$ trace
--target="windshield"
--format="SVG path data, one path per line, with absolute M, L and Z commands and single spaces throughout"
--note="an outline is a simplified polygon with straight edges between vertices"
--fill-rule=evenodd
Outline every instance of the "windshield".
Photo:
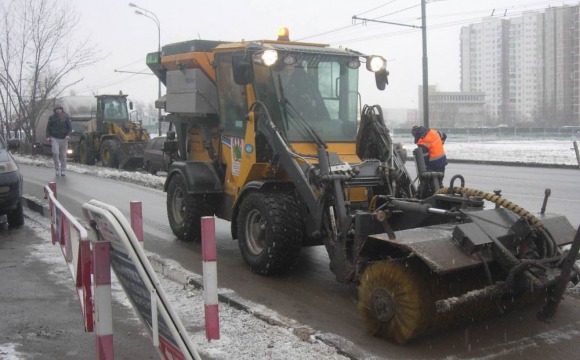
M 123 123 L 128 121 L 128 117 L 127 106 L 125 98 L 118 99 L 116 98 L 103 98 L 104 119 L 107 121 L 119 122 Z
M 347 68 L 347 63 L 354 58 L 345 56 L 313 54 L 292 54 L 297 60 L 295 64 L 279 66 L 271 68 L 257 64 L 255 69 L 256 81 L 256 98 L 272 106 L 274 120 L 279 128 L 284 132 L 288 140 L 294 142 L 313 142 L 312 138 L 295 117 L 301 117 L 316 133 L 324 142 L 335 142 L 354 141 L 356 134 L 357 102 L 358 98 L 358 69 Z

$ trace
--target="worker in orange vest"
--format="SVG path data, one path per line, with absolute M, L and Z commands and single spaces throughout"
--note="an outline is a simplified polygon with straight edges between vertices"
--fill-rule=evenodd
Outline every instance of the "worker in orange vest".
M 447 161 L 443 146 L 447 137 L 446 134 L 434 129 L 429 129 L 422 126 L 413 126 L 411 133 L 414 137 L 414 142 L 418 147 L 422 149 L 427 171 L 432 172 L 440 172 L 444 174 Z

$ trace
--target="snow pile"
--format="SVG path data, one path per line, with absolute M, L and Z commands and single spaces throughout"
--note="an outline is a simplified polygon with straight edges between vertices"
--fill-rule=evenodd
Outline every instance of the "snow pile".
M 124 181 L 151 188 L 162 190 L 165 180 L 163 177 L 155 176 L 145 172 L 132 172 L 97 166 L 91 166 L 69 162 L 67 164 L 67 171 L 72 172 L 91 175 L 98 177 Z M 17 163 L 42 167 L 53 168 L 53 163 L 51 158 L 40 155 L 30 155 L 12 154 Z
M 296 359 L 313 360 L 322 359 L 335 360 L 348 358 L 338 353 L 337 349 L 316 339 L 312 330 L 303 332 L 281 326 L 272 325 L 259 319 L 251 314 L 234 308 L 223 303 L 219 304 L 220 328 L 220 339 L 207 342 L 205 335 L 204 304 L 202 291 L 189 286 L 185 286 L 169 280 L 162 276 L 158 276 L 163 288 L 175 311 L 183 323 L 202 358 L 207 359 Z M 59 247 L 51 245 L 50 236 L 46 229 L 50 227 L 50 221 L 40 215 L 25 209 L 28 227 L 34 230 L 39 238 L 45 239 L 44 243 L 34 246 L 28 257 L 47 264 L 52 278 L 61 284 L 70 285 L 72 298 L 75 293 L 73 283 Z M 112 294 L 113 300 L 123 305 L 130 313 L 130 321 L 140 322 L 137 316 L 134 312 L 113 272 Z M 8 359 L 18 359 L 19 355 L 10 344 L 4 344 L 0 351 L 0 355 L 9 355 Z

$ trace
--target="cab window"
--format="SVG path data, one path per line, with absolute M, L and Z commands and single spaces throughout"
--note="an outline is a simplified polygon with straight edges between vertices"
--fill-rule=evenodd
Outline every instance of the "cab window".
M 235 84 L 233 76 L 231 54 L 224 54 L 219 57 L 217 69 L 217 77 L 220 117 L 220 121 L 224 130 L 224 134 L 236 136 L 245 136 L 245 118 L 248 112 L 247 108 L 245 86 Z

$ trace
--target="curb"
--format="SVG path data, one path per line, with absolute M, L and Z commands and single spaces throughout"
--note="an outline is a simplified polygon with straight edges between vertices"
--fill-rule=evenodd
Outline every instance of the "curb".
M 332 334 L 319 332 L 311 327 L 300 323 L 292 319 L 281 315 L 263 306 L 244 299 L 232 290 L 226 289 L 218 289 L 218 301 L 233 307 L 238 310 L 244 311 L 265 322 L 271 325 L 283 327 L 291 330 L 293 335 L 297 336 L 300 340 L 312 343 L 319 341 L 336 349 L 338 354 L 345 356 L 352 360 L 363 359 L 373 359 L 366 352 L 351 342 L 342 337 Z M 146 251 L 148 259 L 156 272 L 175 282 L 184 286 L 190 286 L 196 289 L 203 290 L 203 276 L 184 269 L 175 262 L 161 257 L 157 254 Z M 24 206 L 33 211 L 38 213 L 44 217 L 50 218 L 50 210 L 47 204 L 38 198 L 23 194 L 21 200 Z M 80 222 L 86 226 L 84 222 Z

